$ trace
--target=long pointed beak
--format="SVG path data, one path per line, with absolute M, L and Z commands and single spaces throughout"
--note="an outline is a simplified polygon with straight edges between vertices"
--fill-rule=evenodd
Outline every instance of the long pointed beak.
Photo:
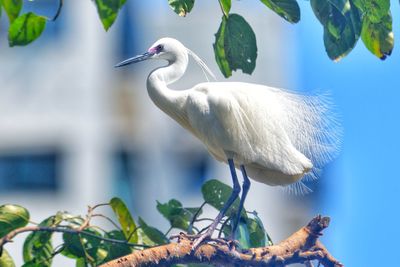
M 155 54 L 153 53 L 147 52 L 141 55 L 138 55 L 134 57 L 130 58 L 119 63 L 114 66 L 116 68 L 124 66 L 135 63 L 140 62 L 146 60 L 150 58 Z

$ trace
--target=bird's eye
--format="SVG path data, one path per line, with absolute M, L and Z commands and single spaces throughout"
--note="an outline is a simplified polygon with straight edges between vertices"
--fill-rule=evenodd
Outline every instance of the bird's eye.
M 160 53 L 163 49 L 163 44 L 162 46 L 161 44 L 157 46 L 156 49 L 157 53 Z

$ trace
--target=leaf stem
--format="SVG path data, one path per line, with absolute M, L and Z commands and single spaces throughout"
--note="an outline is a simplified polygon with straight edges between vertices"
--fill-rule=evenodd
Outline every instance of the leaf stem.
M 188 233 L 192 233 L 192 229 L 195 221 L 196 221 L 197 217 L 201 211 L 203 207 L 207 204 L 207 202 L 203 202 L 202 204 L 196 212 L 192 218 L 188 228 Z
M 19 234 L 26 232 L 57 232 L 66 233 L 89 236 L 107 242 L 118 244 L 123 244 L 134 247 L 149 248 L 153 246 L 131 243 L 127 241 L 108 238 L 99 236 L 92 233 L 75 229 L 56 227 L 31 226 L 25 226 L 27 227 L 22 227 L 10 232 L 5 236 L 0 239 L 0 249 L 7 243 L 12 242 L 12 239 Z
M 59 16 L 60 15 L 63 4 L 63 0 L 59 0 L 59 4 L 55 15 L 53 16 L 55 17 L 48 19 L 51 21 L 55 21 Z
M 169 232 L 174 228 L 171 226 L 164 235 L 167 236 Z
M 107 220 L 115 227 L 119 230 L 122 231 L 122 230 L 119 225 L 110 218 L 109 217 L 102 214 L 94 214 L 93 213 L 92 218 L 95 217 L 99 217 L 103 218 Z
M 221 0 L 218 0 L 218 2 L 220 6 L 222 12 L 225 17 L 228 18 L 229 14 L 230 13 L 226 14 L 228 13 L 225 13 Z

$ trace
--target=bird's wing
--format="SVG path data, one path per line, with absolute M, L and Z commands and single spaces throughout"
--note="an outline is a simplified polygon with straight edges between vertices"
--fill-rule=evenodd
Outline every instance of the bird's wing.
M 276 90 L 269 90 L 264 86 L 249 84 L 241 84 L 240 89 L 231 89 L 232 94 L 240 106 L 240 112 L 242 115 L 241 123 L 244 127 L 245 135 L 250 142 L 256 146 L 252 148 L 254 150 L 256 157 L 253 162 L 256 164 L 264 166 L 271 170 L 276 170 L 289 175 L 303 174 L 306 169 L 310 169 L 312 165 L 309 160 L 293 143 L 290 135 L 287 130 L 286 124 L 281 120 L 287 116 L 287 107 L 280 102 L 276 97 Z
M 213 150 L 216 147 L 221 147 L 229 157 L 230 152 L 234 158 L 242 164 L 255 163 L 268 169 L 278 171 L 290 175 L 302 174 L 305 169 L 311 165 L 308 159 L 293 147 L 289 138 L 279 121 L 282 116 L 282 107 L 270 97 L 268 91 L 262 91 L 256 90 L 248 84 L 240 83 L 208 83 L 203 86 L 197 87 L 196 93 L 202 92 L 204 97 L 204 101 L 200 101 L 201 97 L 198 94 L 193 101 L 202 102 L 201 107 L 207 107 L 204 119 L 199 117 L 197 111 L 192 120 L 193 128 L 198 129 L 207 124 L 207 126 L 200 135 L 200 139 L 205 143 L 209 150 Z

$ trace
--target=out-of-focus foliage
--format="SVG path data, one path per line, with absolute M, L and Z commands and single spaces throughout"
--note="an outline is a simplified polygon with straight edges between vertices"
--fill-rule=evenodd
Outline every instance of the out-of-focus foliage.
M 330 59 L 338 61 L 351 52 L 361 37 L 367 49 L 380 59 L 384 59 L 391 54 L 394 44 L 394 38 L 392 30 L 392 20 L 390 10 L 390 0 L 310 0 L 311 8 L 324 29 L 323 39 L 326 51 Z M 226 77 L 231 76 L 234 70 L 241 69 L 245 73 L 251 74 L 255 68 L 257 53 L 256 37 L 251 27 L 241 15 L 229 13 L 232 4 L 230 0 L 219 0 L 223 17 L 215 39 L 214 48 L 215 57 L 222 74 Z M 299 23 L 301 16 L 297 0 L 260 0 L 261 3 L 290 23 Z
M 277 14 L 286 20 L 291 23 L 295 23 L 299 22 L 300 18 L 300 9 L 298 4 L 296 0 L 261 0 L 262 4 L 263 3 Z
M 21 10 L 23 1 L 21 0 L 1 0 L 0 2 L 8 16 L 10 23 L 11 23 L 18 17 Z
M 20 16 L 13 21 L 9 28 L 9 32 L 8 37 L 10 47 L 11 46 L 21 46 L 26 45 L 32 42 L 40 36 L 45 28 L 46 22 L 46 18 L 42 16 L 39 16 L 31 12 L 29 12 Z
M 203 184 L 202 189 L 202 194 L 204 199 L 206 203 L 218 210 L 222 209 L 229 197 L 232 193 L 232 188 L 229 186 L 217 180 L 209 180 Z M 235 201 L 227 211 L 225 215 L 229 217 L 232 216 L 237 212 L 239 205 L 240 200 L 236 199 Z M 243 210 L 242 215 L 243 217 L 247 217 L 246 212 Z
M 52 241 L 51 240 L 52 236 L 52 232 L 31 232 L 25 240 L 23 248 L 23 257 L 25 262 L 24 266 L 34 266 L 39 265 L 45 267 L 51 266 L 52 260 L 51 255 L 53 251 Z M 57 226 L 60 221 L 56 219 L 56 216 L 51 216 L 39 224 L 41 226 Z
M 194 0 L 168 0 L 168 3 L 169 5 L 174 11 L 176 13 L 180 16 L 185 17 L 192 9 L 194 5 Z
M 390 8 L 390 0 L 354 0 L 354 5 L 363 13 L 361 37 L 365 45 L 373 54 L 382 59 L 384 59 L 391 54 L 394 44 L 394 36 L 392 30 L 392 18 Z
M 126 0 L 95 0 L 95 2 L 97 9 L 99 17 L 102 23 L 105 30 L 107 31 L 113 24 L 117 17 L 119 11 L 123 6 L 126 2 Z
M 223 12 L 226 17 L 228 17 L 231 7 L 231 0 L 219 0 L 220 5 Z
M 172 199 L 165 203 L 157 202 L 157 209 L 160 213 L 169 223 L 168 230 L 165 232 L 150 225 L 140 216 L 136 222 L 123 200 L 113 197 L 108 203 L 97 205 L 90 209 L 85 217 L 73 215 L 67 212 L 59 212 L 42 221 L 25 239 L 23 250 L 24 267 L 52 266 L 53 259 L 57 254 L 75 260 L 77 266 L 97 266 L 116 258 L 129 254 L 135 249 L 166 244 L 170 242 L 167 234 L 173 229 L 197 234 L 204 231 L 204 221 L 212 221 L 212 219 L 202 217 L 203 210 L 207 205 L 220 211 L 232 192 L 231 187 L 217 180 L 209 180 L 201 187 L 204 200 L 202 207 L 190 208 L 184 207 L 180 201 Z M 272 242 L 256 212 L 247 212 L 243 210 L 236 236 L 242 248 L 248 248 L 272 245 Z M 29 220 L 29 214 L 26 209 L 17 205 L 4 205 L 0 207 L 1 238 L 7 235 L 14 230 L 25 229 Z M 237 200 L 220 223 L 218 236 L 227 238 L 231 236 L 231 225 L 237 211 L 239 200 Z M 0 267 L 15 267 L 14 261 L 2 246 L 0 250 Z M 112 229 L 96 226 L 91 220 L 93 216 L 97 216 L 111 223 Z M 94 211 L 103 206 L 109 206 L 114 213 L 115 219 Z M 62 233 L 62 242 L 55 245 L 54 236 L 58 233 Z M 0 239 L 0 245 L 5 240 Z
M 201 214 L 201 208 L 184 208 L 181 203 L 175 199 L 171 199 L 170 201 L 164 204 L 157 202 L 157 209 L 170 223 L 172 228 L 182 229 L 187 232 L 192 218 L 196 213 Z
M 323 40 L 327 54 L 333 61 L 338 61 L 350 53 L 357 43 L 360 37 L 368 50 L 382 60 L 391 54 L 394 44 L 394 37 L 392 29 L 392 17 L 390 9 L 390 0 L 310 0 L 311 7 L 316 17 L 324 28 Z M 214 50 L 216 61 L 222 73 L 226 77 L 232 76 L 232 72 L 241 69 L 244 73 L 251 74 L 254 70 L 256 65 L 257 49 L 256 36 L 248 22 L 240 15 L 230 13 L 232 0 L 214 0 L 219 2 L 223 16 L 218 30 L 215 36 Z M 2 8 L 7 13 L 10 25 L 8 37 L 10 46 L 22 46 L 30 43 L 37 39 L 45 28 L 46 22 L 53 20 L 31 12 L 20 15 L 23 4 L 23 0 L 0 0 L 0 16 Z M 267 7 L 275 13 L 287 21 L 294 24 L 300 22 L 301 14 L 297 0 L 260 0 L 260 4 Z M 128 0 L 95 0 L 94 4 L 105 31 L 111 27 L 117 18 L 119 12 Z M 191 12 L 195 4 L 195 0 L 168 0 L 167 3 L 175 13 L 181 16 L 185 16 Z M 59 12 L 61 9 L 63 0 L 59 0 Z
M 16 205 L 13 205 L 8 204 L 0 206 L 0 238 L 1 238 L 13 230 L 17 229 L 17 228 L 25 226 L 29 221 L 30 216 L 28 211 L 24 208 L 20 206 Z
M 6 250 L 2 250 L 2 255 L 0 255 L 0 266 L 3 267 L 15 267 L 14 261 L 13 260 L 9 254 Z

